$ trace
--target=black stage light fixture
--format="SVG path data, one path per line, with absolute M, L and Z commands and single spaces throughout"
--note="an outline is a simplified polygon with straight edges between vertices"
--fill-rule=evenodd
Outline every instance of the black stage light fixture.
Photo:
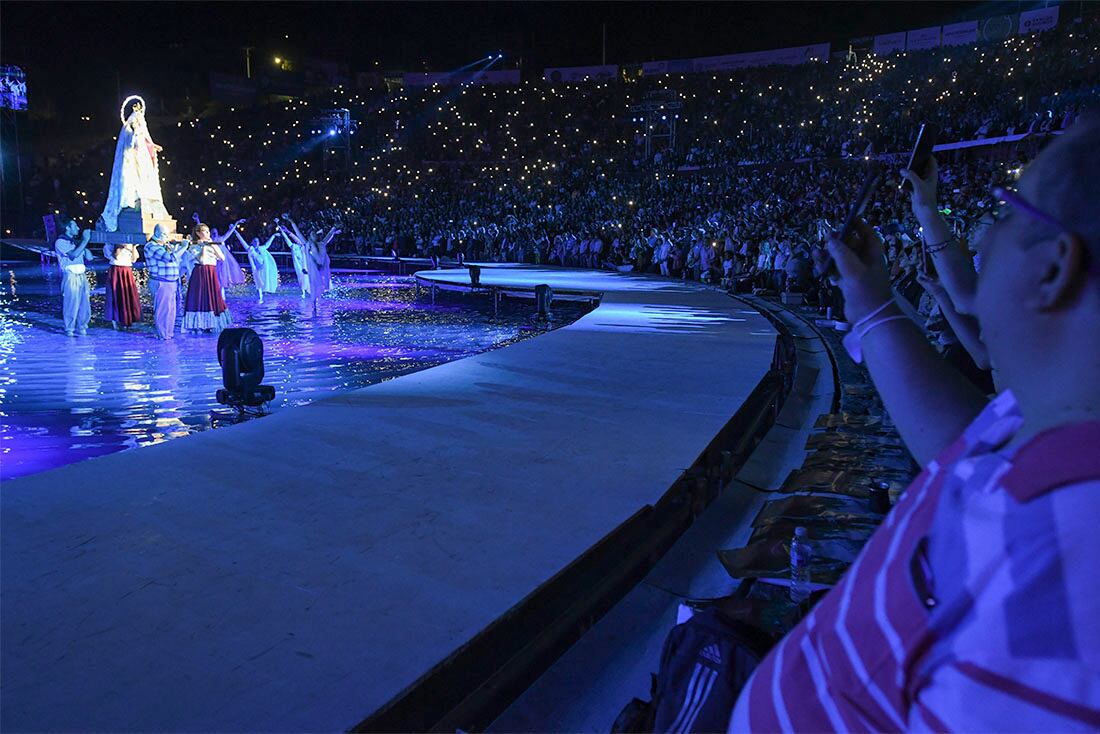
M 468 268 L 471 286 L 478 287 L 480 286 L 480 281 L 481 267 L 473 264 L 467 266 Z
M 546 284 L 540 284 L 535 287 L 537 314 L 538 320 L 548 320 L 552 318 L 551 307 L 553 300 L 553 292 L 551 287 Z
M 248 328 L 231 328 L 223 331 L 219 336 L 217 348 L 218 360 L 222 368 L 223 388 L 216 392 L 217 403 L 235 408 L 240 413 L 247 412 L 249 408 L 257 408 L 274 399 L 276 393 L 273 386 L 260 384 L 264 376 L 263 342 L 255 331 Z

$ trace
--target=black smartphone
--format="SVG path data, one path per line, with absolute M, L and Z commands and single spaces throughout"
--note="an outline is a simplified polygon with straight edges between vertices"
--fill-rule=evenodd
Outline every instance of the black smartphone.
M 938 138 L 940 128 L 932 123 L 923 123 L 919 130 L 918 135 L 906 169 L 912 171 L 922 178 L 927 178 L 933 154 L 933 150 Z M 903 180 L 902 187 L 911 191 L 912 187 L 908 180 Z
M 872 164 L 856 197 L 853 201 L 837 238 L 843 243 L 846 242 L 857 219 L 864 210 L 881 183 L 883 178 L 883 168 L 877 164 Z M 830 256 L 824 264 L 824 271 L 817 274 L 835 277 L 839 276 L 835 264 Z

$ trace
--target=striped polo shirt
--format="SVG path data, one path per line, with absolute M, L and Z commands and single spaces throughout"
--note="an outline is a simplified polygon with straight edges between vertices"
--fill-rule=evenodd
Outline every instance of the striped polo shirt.
M 1100 512 L 1100 421 L 1071 424 L 1037 435 L 1010 458 L 996 452 L 1023 424 L 1013 395 L 1006 391 L 993 400 L 965 432 L 915 479 L 834 590 L 767 656 L 742 691 L 730 721 L 729 731 L 1088 731 L 1100 729 L 1100 546 L 1096 528 Z

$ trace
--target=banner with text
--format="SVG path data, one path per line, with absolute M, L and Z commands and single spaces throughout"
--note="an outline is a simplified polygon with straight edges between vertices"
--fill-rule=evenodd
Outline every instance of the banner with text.
M 888 55 L 906 50 L 906 32 L 898 32 L 896 33 L 884 34 L 875 36 L 873 48 L 876 55 Z
M 943 26 L 942 33 L 942 46 L 950 46 L 967 45 L 976 43 L 978 39 L 978 21 L 968 21 Z
M 598 65 L 596 66 L 564 67 L 548 68 L 544 70 L 544 79 L 553 83 L 570 82 L 575 82 L 587 80 L 614 80 L 618 74 L 618 65 Z
M 1022 12 L 1020 12 L 1018 28 L 1020 34 L 1028 34 L 1050 30 L 1056 27 L 1058 23 L 1059 11 L 1058 5 L 1046 8 Z
M 404 77 L 405 85 L 409 87 L 417 87 L 471 85 L 518 85 L 520 81 L 520 70 L 492 70 L 490 71 L 468 71 L 419 73 L 411 72 L 405 73 Z
M 906 51 L 923 50 L 939 47 L 940 43 L 940 37 L 941 27 L 936 26 L 927 28 L 919 29 L 907 32 L 906 37 Z
M 775 65 L 793 66 L 816 61 L 824 61 L 828 59 L 831 47 L 829 43 L 823 43 L 763 51 L 675 60 L 646 62 L 642 64 L 643 74 L 648 75 L 700 73 L 706 72 L 727 71 L 755 67 Z

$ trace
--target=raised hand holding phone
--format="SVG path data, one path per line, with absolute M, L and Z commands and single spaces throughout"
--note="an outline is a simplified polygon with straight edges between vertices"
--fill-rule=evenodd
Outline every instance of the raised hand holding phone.
M 862 218 L 856 218 L 851 227 L 848 239 L 843 241 L 835 234 L 826 241 L 826 249 L 835 266 L 836 274 L 833 279 L 843 293 L 845 317 L 851 324 L 859 321 L 893 298 L 889 275 L 883 255 L 882 241 L 874 230 Z
M 921 179 L 927 179 L 930 175 L 936 173 L 935 166 L 934 149 L 939 133 L 939 127 L 932 123 L 925 123 L 921 126 L 906 169 Z M 902 184 L 903 188 L 907 183 L 912 188 L 916 188 L 916 181 L 909 176 Z M 931 202 L 935 204 L 934 195 Z M 932 175 L 933 182 L 936 176 Z
M 863 183 L 856 197 L 851 204 L 841 230 L 835 234 L 837 240 L 841 242 L 848 242 L 850 234 L 855 223 L 866 207 L 883 179 L 883 170 L 877 163 L 870 166 Z M 835 281 L 838 275 L 836 267 L 827 251 L 817 250 L 815 254 L 815 274 L 819 277 L 825 275 Z

